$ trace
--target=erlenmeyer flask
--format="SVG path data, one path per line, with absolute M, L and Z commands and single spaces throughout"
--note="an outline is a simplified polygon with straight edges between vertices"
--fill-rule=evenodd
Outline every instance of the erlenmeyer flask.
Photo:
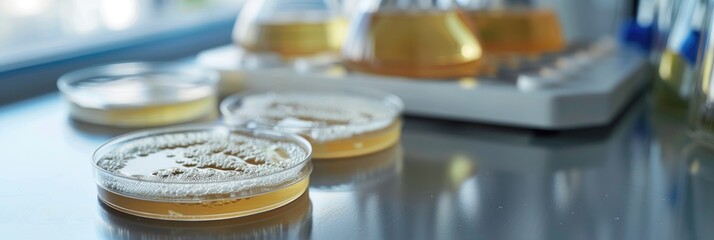
M 342 51 L 343 62 L 349 69 L 378 74 L 405 76 L 419 78 L 443 78 L 473 76 L 478 70 L 482 54 L 481 46 L 468 20 L 458 8 L 449 1 L 397 0 L 365 0 L 358 5 L 357 12 L 353 14 L 348 31 L 348 36 Z
M 308 57 L 317 55 L 330 54 L 337 55 L 343 43 L 346 21 L 342 15 L 340 3 L 338 0 L 248 0 L 244 6 L 237 20 L 233 34 L 234 42 L 239 46 L 249 52 L 258 53 L 277 54 L 285 59 Z
M 484 50 L 487 54 L 492 53 L 516 53 L 535 54 L 558 51 L 564 48 L 565 42 L 557 13 L 549 6 L 540 1 L 524 0 L 467 0 L 458 2 L 464 2 L 463 7 L 468 16 L 472 20 L 475 31 L 479 34 Z

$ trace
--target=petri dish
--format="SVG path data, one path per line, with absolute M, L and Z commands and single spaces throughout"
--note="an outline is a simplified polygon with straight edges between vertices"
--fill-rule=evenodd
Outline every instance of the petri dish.
M 98 186 L 98 198 L 108 206 L 125 213 L 147 218 L 186 221 L 196 221 L 226 219 L 246 216 L 268 211 L 286 205 L 301 196 L 307 189 L 312 168 L 310 143 L 298 135 L 267 130 L 251 130 L 222 126 L 209 126 L 194 125 L 167 128 L 131 133 L 116 138 L 101 146 L 93 156 L 94 175 Z
M 400 116 L 403 108 L 403 103 L 397 96 L 372 90 L 345 90 L 325 91 L 295 90 L 250 94 L 240 94 L 229 97 L 221 103 L 220 109 L 225 121 L 229 124 L 245 126 L 249 128 L 270 129 L 278 131 L 296 133 L 306 138 L 313 145 L 313 158 L 328 159 L 358 156 L 376 152 L 396 144 L 399 140 L 401 132 L 401 120 Z
M 159 126 L 190 122 L 216 116 L 218 74 L 214 72 L 200 68 L 174 64 L 152 63 L 120 63 L 87 68 L 65 74 L 59 78 L 57 85 L 70 106 L 70 114 L 72 118 L 85 122 L 102 125 L 133 128 Z

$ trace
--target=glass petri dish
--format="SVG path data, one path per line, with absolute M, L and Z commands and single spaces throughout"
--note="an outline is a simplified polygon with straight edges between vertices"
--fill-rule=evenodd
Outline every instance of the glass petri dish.
M 339 90 L 333 91 L 290 90 L 251 94 L 238 94 L 227 98 L 221 104 L 220 109 L 225 121 L 229 124 L 245 126 L 249 128 L 270 129 L 278 131 L 296 133 L 306 138 L 312 145 L 314 158 L 325 159 L 340 158 L 358 156 L 376 152 L 394 145 L 399 141 L 401 130 L 401 120 L 400 116 L 403 109 L 403 103 L 397 96 L 372 90 Z
M 120 63 L 87 68 L 65 74 L 59 78 L 57 85 L 70 106 L 70 116 L 77 120 L 94 124 L 123 127 L 148 127 L 184 123 L 216 116 L 218 74 L 213 71 L 182 65 L 158 63 Z
M 267 130 L 251 130 L 222 126 L 197 126 L 174 127 L 131 133 L 116 138 L 101 146 L 93 156 L 94 175 L 98 186 L 98 195 L 101 201 L 118 211 L 146 218 L 187 221 L 218 220 L 246 216 L 268 211 L 286 205 L 301 196 L 307 189 L 312 168 L 311 161 L 311 145 L 298 135 Z

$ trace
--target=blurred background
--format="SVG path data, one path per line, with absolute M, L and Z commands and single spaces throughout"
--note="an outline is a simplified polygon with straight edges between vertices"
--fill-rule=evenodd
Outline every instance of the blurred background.
M 63 73 L 86 66 L 118 61 L 171 60 L 190 56 L 208 48 L 232 43 L 231 34 L 236 18 L 244 2 L 240 0 L 129 0 L 123 1 L 101 0 L 1 0 L 0 5 L 0 92 L 0 104 L 55 90 L 54 81 Z M 562 27 L 563 35 L 567 42 L 576 42 L 595 39 L 604 35 L 615 35 L 621 22 L 634 16 L 637 1 L 601 0 L 581 0 L 577 1 L 555 0 L 540 1 L 522 1 L 531 6 L 543 6 L 556 12 Z M 476 6 L 485 1 L 474 1 L 458 0 L 462 6 Z M 352 12 L 357 12 L 357 8 L 344 7 L 340 14 L 348 15 Z M 360 1 L 336 1 L 342 6 L 351 6 Z M 297 4 L 319 5 L 321 1 L 303 1 Z
M 194 236 L 198 238 L 254 236 L 269 233 L 271 237 L 383 239 L 485 238 L 490 239 L 712 239 L 711 193 L 714 128 L 714 93 L 711 89 L 714 34 L 714 0 L 233 0 L 0 0 L 0 142 L 8 163 L 0 172 L 0 205 L 11 217 L 0 219 L 0 234 L 28 238 L 63 232 L 76 239 Z M 217 99 L 237 93 L 292 89 L 376 88 L 399 96 L 405 103 L 403 134 L 396 146 L 361 160 L 316 163 L 308 196 L 263 221 L 217 223 L 215 232 L 204 226 L 148 222 L 99 206 L 87 164 L 92 152 L 104 141 L 133 129 L 114 126 L 111 121 L 90 124 L 71 114 L 82 110 L 98 116 L 119 119 L 129 114 L 109 114 L 112 107 L 81 109 L 82 91 L 58 93 L 57 80 L 66 73 L 112 63 L 142 61 L 170 63 L 169 71 L 180 72 L 195 66 L 218 73 L 218 87 L 211 85 L 198 122 L 219 122 Z M 132 74 L 142 76 L 144 69 L 131 64 L 117 69 L 87 70 L 94 77 L 86 89 Z M 97 91 L 93 100 L 131 102 L 136 95 L 118 95 L 114 100 Z M 83 74 L 71 74 L 65 79 L 82 80 Z M 64 196 L 47 201 L 44 196 Z M 97 233 L 85 232 L 94 227 Z
M 69 70 L 108 62 L 138 60 L 171 60 L 189 56 L 207 48 L 230 43 L 230 33 L 243 1 L 229 0 L 194 0 L 178 1 L 156 0 L 101 1 L 83 0 L 2 0 L 0 4 L 0 76 L 1 102 L 5 103 L 38 94 L 55 90 L 55 82 L 58 76 Z

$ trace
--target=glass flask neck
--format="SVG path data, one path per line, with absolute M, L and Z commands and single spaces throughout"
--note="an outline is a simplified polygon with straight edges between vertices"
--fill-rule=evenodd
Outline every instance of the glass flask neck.
M 341 14 L 341 6 L 339 1 L 335 0 L 253 0 L 246 3 L 241 11 L 240 18 L 247 19 L 255 19 L 261 21 L 284 21 L 286 17 L 291 21 L 298 19 L 302 21 L 309 21 L 317 19 L 322 20 L 326 18 L 334 17 Z
M 466 9 L 507 9 L 507 8 L 511 9 L 532 8 L 537 7 L 539 1 L 533 0 L 454 0 L 458 5 Z
M 452 10 L 458 7 L 455 0 L 368 0 L 363 2 L 359 7 L 362 12 L 391 11 L 412 11 L 435 10 Z

